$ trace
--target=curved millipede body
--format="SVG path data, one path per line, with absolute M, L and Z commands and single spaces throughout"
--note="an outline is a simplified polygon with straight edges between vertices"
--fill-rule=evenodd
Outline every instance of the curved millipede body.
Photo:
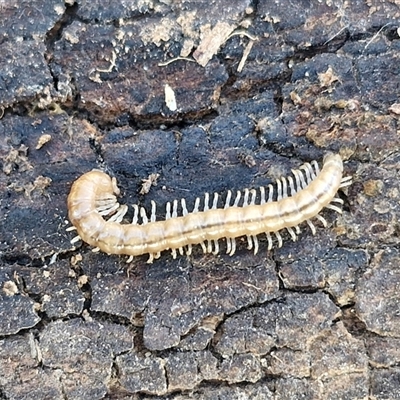
M 236 247 L 235 237 L 247 236 L 248 248 L 258 252 L 258 235 L 265 232 L 268 242 L 268 249 L 273 248 L 272 233 L 278 241 L 278 247 L 282 246 L 282 238 L 279 231 L 286 229 L 294 241 L 300 232 L 299 224 L 306 222 L 315 235 L 315 226 L 310 219 L 317 218 L 326 226 L 326 220 L 318 214 L 324 208 L 330 208 L 340 213 L 343 201 L 335 196 L 339 188 L 351 185 L 351 177 L 342 178 L 343 162 L 339 155 L 328 153 L 324 159 L 323 167 L 320 171 L 317 162 L 306 163 L 297 170 L 292 170 L 293 176 L 283 177 L 277 180 L 275 194 L 273 185 L 259 188 L 258 195 L 255 189 L 238 192 L 232 202 L 232 194 L 229 190 L 222 208 L 218 208 L 218 193 L 214 194 L 211 206 L 206 192 L 202 211 L 200 207 L 200 199 L 197 198 L 192 212 L 187 211 L 185 199 L 166 204 L 165 220 L 156 221 L 156 205 L 153 200 L 151 214 L 149 219 L 144 208 L 134 205 L 134 215 L 132 224 L 120 224 L 128 208 L 116 202 L 119 191 L 115 180 L 100 170 L 94 170 L 83 175 L 73 183 L 68 199 L 69 218 L 79 234 L 72 242 L 81 239 L 87 243 L 109 254 L 123 254 L 133 256 L 149 253 L 149 263 L 160 256 L 161 251 L 170 249 L 175 259 L 177 252 L 191 254 L 193 244 L 200 244 L 205 252 L 211 252 L 215 254 L 219 252 L 219 239 L 225 238 L 227 243 L 227 253 L 234 254 Z M 103 218 L 112 215 L 108 220 Z M 139 216 L 142 223 L 138 224 Z

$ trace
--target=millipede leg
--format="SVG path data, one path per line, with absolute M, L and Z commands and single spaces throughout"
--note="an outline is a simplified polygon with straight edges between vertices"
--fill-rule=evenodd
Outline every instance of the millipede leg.
M 265 233 L 268 241 L 268 251 L 272 250 L 273 246 L 273 243 L 271 235 L 269 232 L 267 232 Z
M 212 252 L 215 256 L 216 255 L 219 253 L 219 245 L 218 240 L 213 240 L 214 246 L 214 251 Z
M 176 218 L 178 215 L 178 201 L 176 200 L 173 201 L 172 218 Z
M 115 177 L 114 177 L 111 179 L 112 183 L 113 192 L 118 196 L 120 194 L 120 190 L 117 185 L 117 181 Z
M 218 205 L 218 201 L 219 195 L 218 193 L 214 193 L 213 203 L 212 205 L 212 209 L 217 209 Z
M 122 205 L 117 212 L 117 213 L 112 216 L 107 220 L 109 221 L 113 221 L 119 223 L 123 220 L 123 218 L 128 210 L 128 206 L 124 205 Z
M 176 249 L 171 249 L 171 252 L 173 259 L 176 259 L 177 254 Z
M 329 204 L 325 206 L 327 208 L 335 211 L 340 214 L 342 214 L 342 210 L 341 208 L 337 206 L 332 204 Z
M 297 188 L 298 190 L 305 189 L 307 186 L 307 182 L 306 184 L 304 176 L 301 170 L 292 170 L 293 175 L 295 176 Z
M 179 253 L 181 256 L 184 255 L 184 248 L 183 247 L 179 247 L 179 249 L 178 247 Z
M 295 178 L 295 192 L 297 192 L 301 190 L 302 188 L 301 182 L 299 176 L 298 170 L 292 170 L 292 173 Z
M 307 220 L 306 221 L 311 230 L 313 235 L 317 234 L 316 233 L 316 229 L 313 223 L 311 222 L 313 221 Z
M 204 255 L 205 254 L 207 253 L 207 249 L 205 244 L 203 240 L 202 242 L 198 243 L 201 245 Z
M 131 254 L 126 261 L 127 264 L 131 263 L 133 260 L 134 258 Z
M 229 254 L 230 256 L 234 255 L 234 254 L 236 250 L 236 242 L 235 238 L 231 238 L 231 242 L 232 246 L 231 251 Z
M 149 253 L 149 257 L 146 263 L 149 264 L 153 263 L 154 257 L 154 253 Z
M 269 184 L 268 187 L 268 198 L 267 202 L 272 202 L 273 200 L 274 188 L 272 184 Z
M 81 237 L 78 235 L 74 237 L 70 242 L 71 244 L 75 244 L 77 242 L 81 240 Z
M 117 202 L 117 198 L 113 195 L 106 195 L 106 197 L 100 197 L 95 199 L 95 207 L 96 209 L 100 207 L 109 207 L 116 203 Z
M 318 164 L 314 159 L 311 163 L 314 168 L 315 172 L 314 178 L 320 173 L 320 169 Z
M 226 254 L 229 254 L 231 251 L 232 246 L 231 242 L 231 238 L 227 237 L 226 238 L 226 243 L 227 245 Z
M 258 251 L 259 248 L 259 244 L 257 236 L 253 235 L 255 236 L 252 236 L 253 241 L 254 245 L 254 255 L 256 255 Z
M 346 176 L 348 177 L 343 177 L 341 181 L 341 183 L 339 187 L 341 188 L 346 187 L 352 184 L 352 177 L 350 176 Z
M 248 244 L 247 249 L 250 250 L 253 248 L 253 244 L 252 237 L 251 235 L 245 235 L 247 236 L 247 240 Z
M 237 191 L 237 193 L 234 203 L 234 205 L 232 206 L 237 207 L 238 207 L 241 196 L 241 192 L 239 191 Z
M 151 211 L 150 222 L 155 222 L 156 220 L 156 205 L 155 201 L 151 200 Z
M 97 201 L 95 202 L 95 206 L 96 210 L 100 213 L 105 212 L 109 212 L 110 209 L 115 206 L 116 202 L 116 199 L 112 200 Z
M 247 189 L 244 189 L 244 197 L 242 207 L 244 207 L 250 204 L 248 203 L 249 197 L 249 189 L 245 188 Z
M 182 198 L 181 201 L 182 211 L 182 215 L 184 216 L 188 215 L 188 212 L 185 199 Z
M 291 227 L 288 227 L 286 228 L 289 233 L 291 237 L 293 242 L 295 242 L 297 239 L 297 237 L 294 231 Z
M 308 186 L 306 181 L 304 175 L 303 171 L 299 170 L 298 171 L 299 176 L 302 186 L 303 190 L 304 189 Z
M 326 229 L 327 225 L 327 222 L 321 215 L 317 214 L 315 217 L 320 221 L 321 221 L 321 222 Z
M 284 177 L 281 178 L 282 184 L 282 197 L 284 198 L 288 197 L 287 187 L 288 187 L 286 178 Z
M 311 184 L 309 183 L 313 180 L 312 176 L 313 172 L 311 165 L 308 163 L 306 163 L 300 167 L 301 168 L 299 169 L 304 171 L 306 176 L 306 180 L 307 184 Z
M 187 247 L 186 253 L 187 255 L 191 255 L 192 253 L 192 244 L 188 244 Z
M 146 225 L 148 222 L 148 218 L 146 212 L 146 210 L 142 207 L 140 207 L 140 215 L 142 219 L 142 225 Z
M 228 190 L 227 195 L 225 202 L 224 209 L 226 209 L 230 207 L 230 203 L 232 194 L 231 190 Z
M 203 211 L 205 211 L 209 210 L 209 193 L 206 192 L 204 196 L 204 206 Z
M 276 180 L 277 188 L 277 201 L 279 201 L 283 198 L 282 193 L 282 184 L 280 179 L 278 179 Z
M 137 224 L 138 220 L 139 212 L 139 206 L 135 204 L 133 206 L 134 211 L 134 215 L 132 220 L 132 224 Z
M 165 220 L 167 220 L 171 218 L 171 204 L 172 203 L 168 202 L 166 203 L 166 207 Z
M 250 203 L 250 205 L 254 205 L 256 200 L 256 197 L 257 193 L 255 189 L 252 189 L 250 192 L 251 196 Z
M 279 232 L 279 231 L 275 232 L 274 233 L 278 241 L 278 248 L 281 248 L 283 244 L 283 241 L 281 236 Z
M 195 213 L 199 212 L 200 198 L 197 197 L 195 201 L 195 204 L 192 212 Z
M 287 179 L 289 183 L 290 191 L 292 197 L 296 192 L 295 186 L 294 185 L 294 181 L 292 177 L 290 176 L 288 176 Z
M 344 202 L 341 198 L 337 197 L 334 197 L 331 201 L 331 202 L 335 202 L 340 204 L 343 205 L 344 203 Z
M 316 179 L 318 174 L 320 172 L 318 164 L 314 159 L 311 163 L 311 171 L 312 180 Z
M 260 191 L 260 196 L 261 200 L 260 201 L 260 205 L 262 205 L 266 203 L 265 193 L 265 189 L 262 185 L 259 189 Z
M 114 211 L 118 209 L 120 205 L 118 204 L 120 203 L 115 203 L 112 207 L 108 208 L 105 209 L 99 212 L 100 215 L 105 216 L 110 214 Z

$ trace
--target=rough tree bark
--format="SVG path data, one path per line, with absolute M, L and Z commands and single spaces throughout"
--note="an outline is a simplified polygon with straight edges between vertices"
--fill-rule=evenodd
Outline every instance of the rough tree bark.
M 222 0 L 206 1 L 178 0 L 86 1 L 34 0 L 29 2 L 0 0 L 0 289 L 0 399 L 367 399 L 400 399 L 400 264 L 399 239 L 400 101 L 400 7 L 398 1 L 278 1 Z M 346 192 L 344 216 L 324 211 L 329 227 L 319 227 L 314 237 L 305 225 L 297 243 L 286 236 L 284 246 L 267 253 L 265 240 L 255 257 L 241 240 L 235 256 L 217 255 L 203 255 L 198 245 L 192 255 L 173 259 L 167 251 L 152 265 L 146 265 L 146 256 L 136 258 L 127 266 L 125 257 L 93 253 L 86 244 L 70 245 L 73 234 L 67 232 L 66 198 L 73 180 L 93 168 L 101 168 L 116 177 L 122 190 L 121 203 L 149 206 L 154 199 L 162 218 L 165 202 L 184 197 L 190 205 L 205 192 L 214 193 L 265 185 L 306 161 L 321 158 L 326 151 L 339 152 L 345 160 L 345 174 L 354 176 L 354 183 Z

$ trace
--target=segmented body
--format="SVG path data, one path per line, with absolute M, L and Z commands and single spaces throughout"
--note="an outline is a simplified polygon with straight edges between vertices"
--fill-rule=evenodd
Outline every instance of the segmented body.
M 188 212 L 184 198 L 180 202 L 180 207 L 177 200 L 167 204 L 165 220 L 156 221 L 156 206 L 153 201 L 151 215 L 149 219 L 145 210 L 134 205 L 134 216 L 132 224 L 120 224 L 127 210 L 127 206 L 119 206 L 116 196 L 120 194 L 115 179 L 96 169 L 83 175 L 73 183 L 68 199 L 69 218 L 79 234 L 73 241 L 81 239 L 87 243 L 109 254 L 122 254 L 134 256 L 150 253 L 149 263 L 159 256 L 162 251 L 170 249 L 175 259 L 177 252 L 191 254 L 193 244 L 200 244 L 205 252 L 219 253 L 219 239 L 225 238 L 227 243 L 227 253 L 232 255 L 236 249 L 236 237 L 247 236 L 248 248 L 258 252 L 258 243 L 257 234 L 266 233 L 269 251 L 273 246 L 271 233 L 277 238 L 279 248 L 283 244 L 279 231 L 286 229 L 294 241 L 300 232 L 299 224 L 306 221 L 314 234 L 316 229 L 310 219 L 317 218 L 326 226 L 326 220 L 318 214 L 324 208 L 330 208 L 340 213 L 342 209 L 333 203 L 343 204 L 342 200 L 335 196 L 338 189 L 351 184 L 351 177 L 342 178 L 343 166 L 341 156 L 329 153 L 325 156 L 322 171 L 315 161 L 305 164 L 293 172 L 293 176 L 283 177 L 277 180 L 276 195 L 272 185 L 260 188 L 258 196 L 256 190 L 245 189 L 243 194 L 239 191 L 231 205 L 232 194 L 229 190 L 222 209 L 218 207 L 218 194 L 215 194 L 210 208 L 209 203 L 209 194 L 205 194 L 203 209 L 200 211 L 200 199 L 197 198 L 192 212 Z M 102 217 L 112 215 L 107 221 Z M 143 224 L 138 224 L 139 214 Z M 182 215 L 178 215 L 180 208 Z

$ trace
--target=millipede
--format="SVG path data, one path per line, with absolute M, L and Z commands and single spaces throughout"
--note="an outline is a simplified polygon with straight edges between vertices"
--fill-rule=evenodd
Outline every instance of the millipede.
M 68 198 L 68 217 L 78 234 L 71 242 L 83 241 L 94 247 L 93 251 L 102 251 L 108 254 L 129 255 L 128 263 L 135 256 L 149 253 L 148 264 L 160 257 L 162 251 L 170 250 L 174 259 L 179 254 L 192 254 L 192 245 L 199 244 L 205 253 L 219 254 L 219 239 L 226 239 L 226 254 L 233 255 L 236 250 L 236 238 L 247 237 L 248 249 L 257 253 L 259 249 L 258 235 L 265 234 L 268 242 L 268 250 L 272 249 L 276 240 L 278 248 L 282 246 L 283 240 L 280 231 L 287 230 L 292 240 L 296 241 L 300 231 L 299 224 L 307 223 L 313 235 L 317 232 L 311 219 L 318 219 L 325 228 L 328 222 L 320 215 L 321 209 L 328 208 L 342 214 L 343 200 L 336 195 L 339 189 L 349 186 L 352 182 L 351 176 L 343 177 L 343 161 L 339 154 L 329 153 L 325 155 L 321 169 L 316 161 L 304 164 L 292 172 L 291 176 L 276 179 L 276 185 L 238 191 L 233 198 L 231 189 L 227 191 L 225 201 L 221 202 L 219 194 L 215 193 L 210 204 L 210 195 L 205 193 L 203 202 L 197 197 L 192 212 L 188 211 L 185 199 L 175 200 L 166 204 L 165 220 L 156 220 L 156 203 L 152 200 L 150 218 L 144 208 L 133 204 L 134 213 L 132 223 L 128 224 L 121 224 L 129 206 L 118 204 L 117 197 L 120 193 L 116 180 L 100 170 L 95 169 L 82 175 L 73 183 Z

